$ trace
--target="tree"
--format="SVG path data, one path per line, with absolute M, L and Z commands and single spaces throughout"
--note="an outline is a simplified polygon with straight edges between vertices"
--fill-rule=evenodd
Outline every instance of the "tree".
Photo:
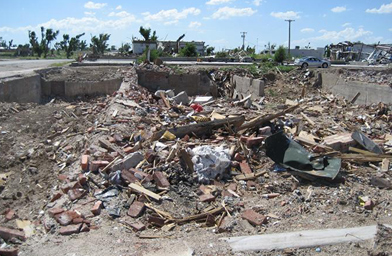
M 85 34 L 83 33 L 81 34 L 80 34 L 75 37 L 69 38 L 71 37 L 67 34 L 65 34 L 63 35 L 63 39 L 60 43 L 61 49 L 65 51 L 66 53 L 66 57 L 69 58 L 73 53 L 75 51 L 78 49 L 80 43 L 79 38 L 83 36 Z
M 286 51 L 284 47 L 283 46 L 279 46 L 279 47 L 275 53 L 274 58 L 275 62 L 282 63 L 286 58 Z
M 37 37 L 35 32 L 33 31 L 28 31 L 29 35 L 29 43 L 30 43 L 32 47 L 32 52 L 34 56 L 34 53 L 37 53 L 38 57 L 41 57 L 43 50 L 38 42 L 38 37 Z
M 99 37 L 94 36 L 91 38 L 91 42 L 90 47 L 92 48 L 93 52 L 93 54 L 101 54 L 103 55 L 105 50 L 107 50 L 108 46 L 107 41 L 109 40 L 110 36 L 110 34 L 99 34 Z
M 151 28 L 146 29 L 141 26 L 139 30 L 139 32 L 145 40 L 146 41 L 153 41 L 153 42 L 157 41 L 156 31 L 153 31 L 153 33 L 151 37 L 150 36 L 151 32 Z
M 41 27 L 41 40 L 39 44 L 38 39 L 38 38 L 35 32 L 33 31 L 28 31 L 29 35 L 29 41 L 31 45 L 33 50 L 33 54 L 36 53 L 40 58 L 43 52 L 45 59 L 49 51 L 51 42 L 54 41 L 59 33 L 59 30 L 55 31 L 54 30 L 50 28 L 45 31 L 45 27 Z
M 196 57 L 197 55 L 197 53 L 195 44 L 191 43 L 186 43 L 185 47 L 181 49 L 180 54 L 181 56 L 190 57 Z
M 12 49 L 11 48 L 13 45 L 12 46 L 13 40 L 10 40 L 8 43 L 8 49 Z
M 210 46 L 211 47 L 207 47 L 206 50 L 206 54 L 209 55 L 213 54 L 213 53 L 215 49 L 214 47 Z
M 215 56 L 218 58 L 224 58 L 228 57 L 228 53 L 224 51 L 219 51 L 221 52 L 217 52 Z
M 255 54 L 255 47 L 251 48 L 253 47 L 247 46 L 246 51 L 248 54 Z
M 129 43 L 125 43 L 124 45 L 122 42 L 121 48 L 120 46 L 119 51 L 122 55 L 130 53 L 129 52 L 131 47 Z
M 116 51 L 116 46 L 114 45 L 113 44 L 110 48 L 111 51 Z

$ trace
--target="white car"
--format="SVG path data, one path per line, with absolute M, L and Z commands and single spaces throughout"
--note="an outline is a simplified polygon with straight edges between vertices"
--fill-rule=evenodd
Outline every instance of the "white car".
M 318 58 L 310 56 L 299 59 L 296 59 L 294 63 L 294 65 L 299 66 L 301 66 L 301 68 L 305 69 L 309 67 L 318 67 L 327 68 L 331 66 L 331 64 L 329 60 L 325 60 L 325 59 L 322 60 Z

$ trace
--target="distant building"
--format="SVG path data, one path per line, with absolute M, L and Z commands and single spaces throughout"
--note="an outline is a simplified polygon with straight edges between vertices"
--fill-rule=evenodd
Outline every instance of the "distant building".
M 178 41 L 180 42 L 174 41 L 159 41 L 155 42 L 140 40 L 134 40 L 132 41 L 133 53 L 136 54 L 142 54 L 148 45 L 150 49 L 157 49 L 161 50 L 170 54 L 177 53 L 186 46 L 187 43 L 191 43 L 195 45 L 197 54 L 201 56 L 204 56 L 205 44 L 205 42 L 201 41 Z
M 135 40 L 132 41 L 132 45 L 133 53 L 136 54 L 142 54 L 147 47 L 148 45 L 149 47 L 149 49 L 154 50 L 152 49 L 157 49 L 157 42 L 155 41 L 136 40 Z
M 291 57 L 298 58 L 309 56 L 311 56 L 322 59 L 324 56 L 324 48 L 320 47 L 319 47 L 316 49 L 301 49 L 298 47 L 294 48 L 296 49 L 290 49 L 290 53 Z M 287 49 L 286 52 L 287 53 L 288 53 Z

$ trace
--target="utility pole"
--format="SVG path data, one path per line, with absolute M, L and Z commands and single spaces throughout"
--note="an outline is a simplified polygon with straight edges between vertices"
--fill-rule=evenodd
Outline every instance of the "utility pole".
M 245 34 L 246 36 L 247 32 L 240 32 L 242 39 L 243 37 L 243 41 L 242 50 L 246 49 L 245 48 Z
M 287 19 L 289 20 L 285 20 L 285 21 L 289 22 L 289 33 L 288 48 L 288 54 L 290 57 L 290 48 L 291 34 L 291 22 L 295 21 L 296 20 Z

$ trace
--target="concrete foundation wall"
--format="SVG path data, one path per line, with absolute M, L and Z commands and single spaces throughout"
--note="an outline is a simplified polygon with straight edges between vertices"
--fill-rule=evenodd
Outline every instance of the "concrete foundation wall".
M 122 79 L 111 79 L 113 80 L 108 80 L 96 82 L 65 82 L 64 87 L 64 96 L 72 98 L 72 97 L 90 95 L 94 95 L 111 94 L 118 90 L 120 88 L 122 81 Z
M 176 94 L 182 91 L 184 91 L 190 96 L 210 94 L 212 95 L 216 95 L 216 88 L 212 82 L 208 77 L 206 73 L 196 74 L 188 74 L 170 75 L 166 72 L 158 72 L 152 71 L 138 70 L 138 84 L 145 87 L 151 91 L 172 89 Z
M 327 73 L 323 73 L 322 76 L 323 85 L 322 83 L 323 88 L 328 90 L 332 92 L 333 94 L 345 97 L 346 99 L 350 100 L 359 92 L 361 93 L 356 102 L 356 104 L 365 105 L 370 105 L 368 104 L 383 102 L 383 103 L 392 104 L 392 88 L 385 85 L 381 85 L 373 83 L 367 83 L 352 81 L 346 81 L 338 75 L 334 74 Z
M 39 74 L 25 77 L 17 78 L 11 78 L 5 79 L 0 81 L 0 101 L 7 102 L 14 102 L 25 103 L 30 102 L 39 103 L 41 99 L 41 81 Z
M 237 92 L 244 95 L 245 96 L 252 95 L 251 98 L 254 99 L 261 96 L 264 96 L 264 92 L 265 84 L 263 80 L 257 79 L 253 79 L 251 78 L 234 75 L 232 79 L 231 83 L 235 85 L 235 88 Z

